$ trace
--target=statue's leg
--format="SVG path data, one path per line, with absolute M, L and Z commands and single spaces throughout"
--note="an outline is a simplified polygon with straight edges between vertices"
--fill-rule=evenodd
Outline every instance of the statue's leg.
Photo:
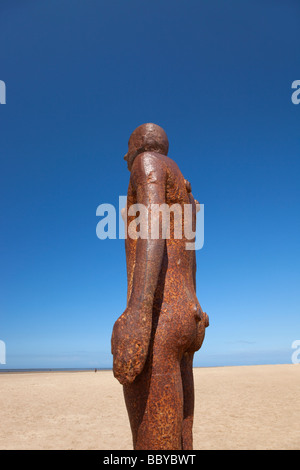
M 182 438 L 182 450 L 193 450 L 193 441 L 192 430 L 193 426 L 194 406 L 194 391 L 193 368 L 193 362 L 194 352 L 188 352 L 183 355 L 181 362 L 181 372 L 183 391 L 184 402 L 183 409 L 184 417 L 183 415 Z
M 137 442 L 139 430 L 144 416 L 145 411 L 148 398 L 150 381 L 150 376 L 149 361 L 147 361 L 144 369 L 141 374 L 137 376 L 133 383 L 123 386 L 123 391 L 127 410 L 131 428 L 133 443 L 133 448 L 136 449 Z
M 163 351 L 164 348 L 154 348 L 154 359 L 152 364 L 148 363 L 145 369 L 135 380 L 132 384 L 124 386 L 124 393 L 132 431 L 134 447 L 135 450 L 182 450 L 183 397 L 180 364 L 174 353 L 173 359 L 169 352 Z

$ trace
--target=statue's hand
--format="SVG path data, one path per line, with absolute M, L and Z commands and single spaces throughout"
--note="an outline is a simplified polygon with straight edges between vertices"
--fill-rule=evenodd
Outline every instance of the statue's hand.
M 118 379 L 121 384 L 125 385 L 130 383 L 142 372 L 148 353 L 148 348 L 150 339 L 152 322 L 152 316 L 140 310 L 132 309 L 128 307 L 115 323 L 113 329 L 111 343 L 113 358 L 113 368 L 114 376 Z

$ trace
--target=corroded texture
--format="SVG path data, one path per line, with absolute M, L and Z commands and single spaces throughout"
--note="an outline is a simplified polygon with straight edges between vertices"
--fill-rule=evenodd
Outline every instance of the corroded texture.
M 128 152 L 124 157 L 131 172 L 127 198 L 127 227 L 130 236 L 125 240 L 128 286 L 127 308 L 114 325 L 112 337 L 113 368 L 115 376 L 123 386 L 125 400 L 132 432 L 134 449 L 153 450 L 192 450 L 192 433 L 194 402 L 193 367 L 193 354 L 201 347 L 208 324 L 208 316 L 202 310 L 196 296 L 196 266 L 195 251 L 185 249 L 187 240 L 183 232 L 182 240 L 174 237 L 174 217 L 171 218 L 169 239 L 150 239 L 151 222 L 147 226 L 149 235 L 145 238 L 132 238 L 130 231 L 137 216 L 130 215 L 130 206 L 137 203 L 144 204 L 151 216 L 151 204 L 180 204 L 183 210 L 184 204 L 191 204 L 192 210 L 190 215 L 194 231 L 196 222 L 196 204 L 191 191 L 191 185 L 183 176 L 175 162 L 167 156 L 168 150 L 168 139 L 163 129 L 153 124 L 146 124 L 137 128 L 131 136 L 128 145 Z

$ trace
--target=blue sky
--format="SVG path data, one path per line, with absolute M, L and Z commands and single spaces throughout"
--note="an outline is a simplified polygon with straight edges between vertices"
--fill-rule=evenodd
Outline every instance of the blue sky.
M 242 1 L 166 0 L 138 1 L 54 0 L 46 2 L 1 0 L 0 9 L 0 79 L 6 83 L 6 105 L 0 105 L 1 165 L 0 171 L 1 257 L 0 339 L 7 344 L 6 368 L 57 367 L 111 367 L 110 339 L 113 323 L 124 310 L 126 302 L 126 266 L 123 240 L 99 240 L 96 235 L 96 208 L 103 203 L 118 205 L 119 195 L 126 195 L 129 173 L 123 158 L 131 131 L 143 122 L 155 122 L 166 129 L 170 143 L 169 156 L 177 162 L 185 177 L 190 180 L 194 196 L 205 205 L 205 240 L 203 249 L 197 252 L 197 292 L 200 303 L 210 316 L 210 325 L 203 348 L 195 356 L 195 366 L 213 366 L 266 363 L 290 363 L 293 340 L 300 339 L 299 210 L 299 145 L 300 107 L 291 103 L 292 81 L 300 79 L 298 44 L 300 7 L 298 0 L 248 0 Z

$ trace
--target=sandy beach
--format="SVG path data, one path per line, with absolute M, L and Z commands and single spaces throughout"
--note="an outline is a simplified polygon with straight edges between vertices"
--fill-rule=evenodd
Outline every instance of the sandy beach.
M 0 373 L 0 449 L 75 449 L 124 450 L 132 449 L 130 428 L 122 394 L 122 387 L 114 378 L 111 371 L 89 372 Z M 195 368 L 194 373 L 196 398 L 194 428 L 194 449 L 300 449 L 300 365 L 265 365 L 258 366 L 223 367 L 215 368 Z

